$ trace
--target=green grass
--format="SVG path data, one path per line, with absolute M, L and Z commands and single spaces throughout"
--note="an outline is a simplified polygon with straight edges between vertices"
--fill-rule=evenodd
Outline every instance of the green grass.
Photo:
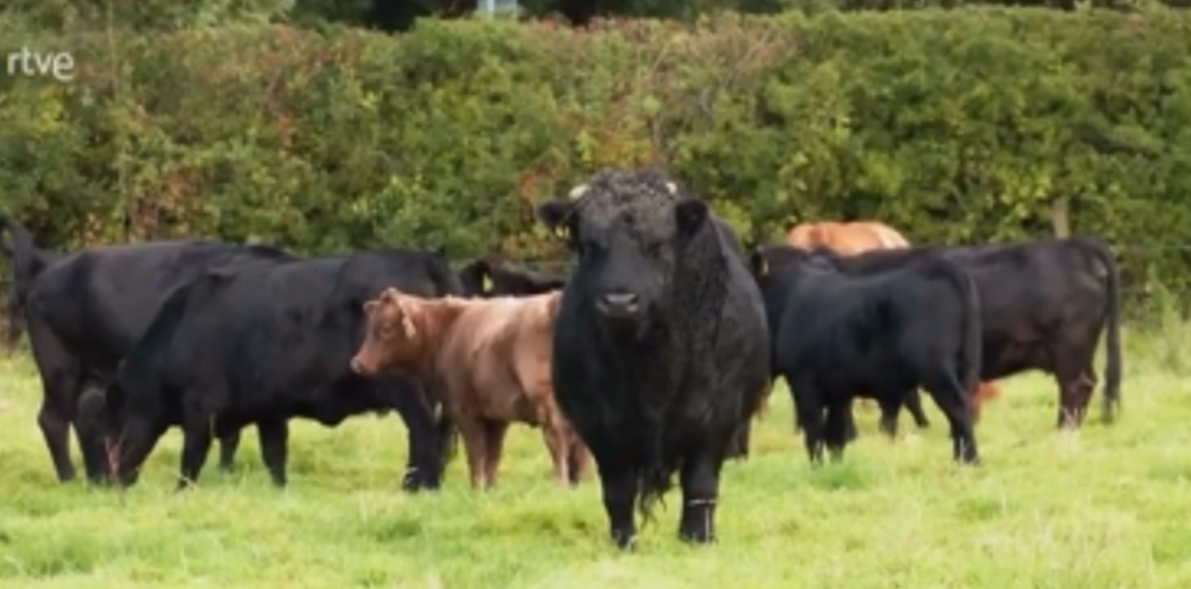
M 644 527 L 636 554 L 619 554 L 609 543 L 597 482 L 588 479 L 578 490 L 559 489 L 551 480 L 548 460 L 537 430 L 515 427 L 498 489 L 481 493 L 468 489 L 463 460 L 453 461 L 442 493 L 411 496 L 396 487 L 405 454 L 404 429 L 396 418 L 359 417 L 334 430 L 299 421 L 291 438 L 291 482 L 287 491 L 273 489 L 259 460 L 254 430 L 247 430 L 236 474 L 219 474 L 213 454 L 196 490 L 173 493 L 181 435 L 173 429 L 150 459 L 138 485 L 124 494 L 56 482 L 34 418 L 41 394 L 36 374 L 24 357 L 0 360 L 0 587 L 80 589 L 292 587 L 342 589 L 354 587 L 537 588 L 791 588 L 1097 588 L 1191 587 L 1191 372 L 1180 357 L 1187 337 L 1173 336 L 1160 341 L 1128 342 L 1123 418 L 1113 427 L 1099 424 L 1099 391 L 1094 400 L 1097 415 L 1077 434 L 1054 431 L 1056 391 L 1048 378 L 1033 374 L 1004 381 L 1005 395 L 988 406 L 977 432 L 985 464 L 977 469 L 957 468 L 950 460 L 945 421 L 933 405 L 927 407 L 934 427 L 918 434 L 905 414 L 902 437 L 894 443 L 876 433 L 876 410 L 858 408 L 861 439 L 848 449 L 843 463 L 812 470 L 792 429 L 790 398 L 779 389 L 756 433 L 752 460 L 725 466 L 719 516 L 719 545 L 693 548 L 676 540 L 678 493 L 669 494 L 655 525 Z

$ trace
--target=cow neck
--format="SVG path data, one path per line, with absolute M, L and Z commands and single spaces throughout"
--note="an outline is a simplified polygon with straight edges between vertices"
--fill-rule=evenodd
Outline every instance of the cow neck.
M 422 303 L 424 312 L 418 313 L 410 318 L 416 327 L 424 336 L 427 348 L 418 369 L 422 374 L 433 374 L 438 367 L 438 360 L 441 354 L 441 349 L 446 335 L 467 306 L 467 300 L 451 296 L 442 298 L 429 300 Z

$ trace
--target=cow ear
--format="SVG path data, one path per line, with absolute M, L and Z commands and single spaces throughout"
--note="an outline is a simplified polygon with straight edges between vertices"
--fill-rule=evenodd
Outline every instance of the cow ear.
M 768 264 L 763 251 L 758 248 L 751 251 L 749 261 L 750 270 L 756 278 L 765 278 L 769 272 Z
M 677 226 L 680 232 L 685 235 L 691 235 L 695 233 L 702 227 L 708 216 L 709 212 L 709 208 L 706 202 L 700 199 L 693 198 L 684 200 L 678 203 L 675 209 L 675 215 Z
M 363 306 L 364 313 L 367 315 L 371 315 L 379 304 L 376 300 L 369 300 L 364 303 Z
M 550 231 L 562 239 L 570 241 L 574 234 L 576 202 L 560 200 L 552 200 L 538 206 L 537 216 Z

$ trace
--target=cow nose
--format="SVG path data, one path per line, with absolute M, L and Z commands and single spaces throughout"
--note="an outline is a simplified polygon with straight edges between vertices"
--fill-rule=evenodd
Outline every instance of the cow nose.
M 621 292 L 604 293 L 598 301 L 599 310 L 604 314 L 610 317 L 617 318 L 626 318 L 635 315 L 639 308 L 639 304 L 637 295 L 631 293 Z
M 354 373 L 363 375 L 365 372 L 363 364 L 358 357 L 353 357 L 350 361 L 350 367 Z

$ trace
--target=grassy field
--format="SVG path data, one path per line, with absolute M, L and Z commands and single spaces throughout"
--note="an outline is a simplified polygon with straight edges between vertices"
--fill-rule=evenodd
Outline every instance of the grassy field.
M 1159 341 L 1128 337 L 1122 420 L 1112 427 L 1099 424 L 1099 390 L 1095 417 L 1078 434 L 1054 431 L 1056 391 L 1048 378 L 1033 374 L 1005 381 L 1005 394 L 989 406 L 977 431 L 985 464 L 974 470 L 951 464 L 944 420 L 931 404 L 932 429 L 916 433 L 907 414 L 902 417 L 903 436 L 895 442 L 876 434 L 876 410 L 858 409 L 861 437 L 841 463 L 812 470 L 792 429 L 790 398 L 781 390 L 759 428 L 751 461 L 726 465 L 722 488 L 718 546 L 693 548 L 676 540 L 678 493 L 670 494 L 656 525 L 644 527 L 638 552 L 621 555 L 611 546 L 595 480 L 569 492 L 552 484 L 547 456 L 536 430 L 516 427 L 498 489 L 480 494 L 467 488 L 463 460 L 453 462 L 444 492 L 409 496 L 396 489 L 405 454 L 404 431 L 397 418 L 360 417 L 335 430 L 299 422 L 291 441 L 291 485 L 283 492 L 270 487 L 251 429 L 244 438 L 237 474 L 219 474 L 213 454 L 197 490 L 173 493 L 181 434 L 171 430 L 148 464 L 139 484 L 125 494 L 56 483 L 35 419 L 41 389 L 32 366 L 22 356 L 0 360 L 0 587 L 85 589 L 294 587 L 340 589 L 353 587 L 540 588 L 601 587 L 663 589 L 674 587 L 771 588 L 1098 588 L 1191 587 L 1191 370 L 1181 357 L 1182 329 Z

